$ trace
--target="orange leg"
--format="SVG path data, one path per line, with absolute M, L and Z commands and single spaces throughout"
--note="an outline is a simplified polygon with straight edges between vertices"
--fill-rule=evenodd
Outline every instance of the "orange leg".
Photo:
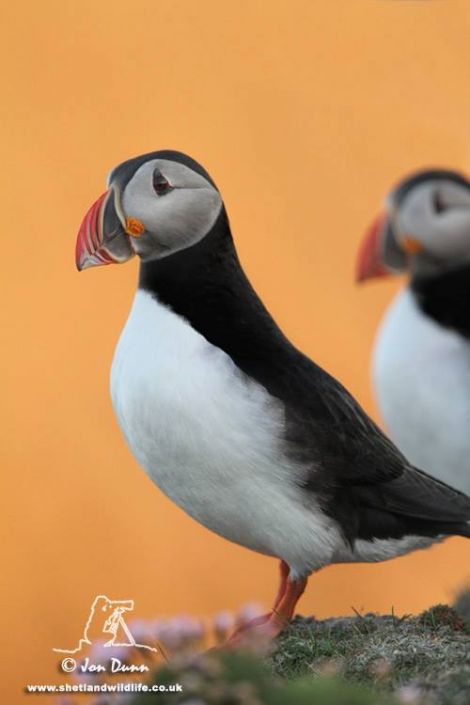
M 278 604 L 274 609 L 270 618 L 269 623 L 274 629 L 276 635 L 281 632 L 284 627 L 290 622 L 294 615 L 298 601 L 304 592 L 309 578 L 302 578 L 297 580 L 291 580 L 287 579 L 285 590 Z
M 280 582 L 276 598 L 271 612 L 256 618 L 241 627 L 237 628 L 231 636 L 227 643 L 230 646 L 235 646 L 242 642 L 245 634 L 262 635 L 272 639 L 280 633 L 293 617 L 297 603 L 304 591 L 307 584 L 307 578 L 296 580 L 289 580 L 289 567 L 284 561 L 280 561 Z
M 280 571 L 280 582 L 277 595 L 275 599 L 273 607 L 274 612 L 278 607 L 286 590 L 288 578 L 290 570 L 289 567 L 285 561 L 281 560 L 279 565 Z

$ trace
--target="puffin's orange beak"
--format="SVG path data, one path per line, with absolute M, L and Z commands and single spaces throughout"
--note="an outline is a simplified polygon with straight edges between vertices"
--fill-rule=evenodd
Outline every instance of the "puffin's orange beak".
M 75 257 L 77 269 L 80 271 L 89 267 L 123 262 L 128 260 L 135 254 L 131 243 L 131 239 L 124 228 L 118 216 L 115 201 L 117 196 L 114 187 L 110 189 L 100 196 L 87 212 L 81 224 L 76 241 Z
M 356 263 L 356 282 L 362 282 L 371 278 L 381 277 L 390 275 L 390 271 L 384 266 L 382 258 L 382 233 L 387 217 L 386 213 L 381 213 L 373 222 L 367 231 L 358 252 Z

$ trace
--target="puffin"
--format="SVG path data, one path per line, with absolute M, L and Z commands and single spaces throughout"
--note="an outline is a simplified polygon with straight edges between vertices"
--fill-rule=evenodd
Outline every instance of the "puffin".
M 256 293 L 240 264 L 222 196 L 208 172 L 192 158 L 174 150 L 160 150 L 127 160 L 110 172 L 108 187 L 87 212 L 80 227 L 76 245 L 77 270 L 127 261 L 136 255 L 140 261 L 138 288 L 113 358 L 109 385 L 114 411 L 131 453 L 160 490 L 195 520 L 225 539 L 280 561 L 279 585 L 272 609 L 244 628 L 273 638 L 291 621 L 310 574 L 332 563 L 383 561 L 427 546 L 450 535 L 470 536 L 470 497 L 414 468 L 341 384 L 289 342 Z M 234 633 L 232 644 L 242 637 Z
M 380 412 L 389 433 L 400 449 L 411 462 L 463 492 L 470 494 L 470 182 L 459 172 L 438 168 L 418 171 L 401 180 L 386 198 L 384 212 L 377 217 L 366 234 L 358 253 L 356 279 L 361 282 L 377 277 L 403 273 L 408 274 L 408 282 L 399 292 L 385 314 L 376 337 L 372 358 L 373 384 Z

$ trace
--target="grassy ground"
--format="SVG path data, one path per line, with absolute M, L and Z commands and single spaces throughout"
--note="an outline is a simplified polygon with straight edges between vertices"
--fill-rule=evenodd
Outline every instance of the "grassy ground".
M 154 673 L 154 683 L 164 684 L 182 683 L 185 692 L 139 696 L 132 702 L 136 705 L 263 705 L 470 705 L 470 593 L 462 597 L 454 608 L 442 605 L 434 607 L 418 616 L 408 617 L 365 615 L 319 621 L 298 617 L 285 631 L 268 655 L 253 652 L 214 650 L 186 660 L 176 660 Z
M 351 683 L 360 683 L 380 692 L 395 692 L 412 701 L 421 701 L 443 705 L 470 705 L 470 623 L 467 619 L 467 609 L 470 613 L 470 597 L 462 599 L 456 609 L 445 606 L 437 606 L 416 617 L 404 617 L 367 615 L 321 621 L 297 618 L 283 634 L 270 661 L 273 672 L 285 678 L 291 679 L 310 674 L 335 674 Z

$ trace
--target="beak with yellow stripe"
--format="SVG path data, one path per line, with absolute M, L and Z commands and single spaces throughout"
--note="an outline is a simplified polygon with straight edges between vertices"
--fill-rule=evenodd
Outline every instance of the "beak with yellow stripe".
M 83 219 L 77 236 L 75 256 L 77 269 L 80 271 L 90 267 L 125 262 L 135 255 L 132 238 L 140 237 L 145 228 L 142 222 L 137 219 L 125 217 L 122 212 L 118 187 L 112 186 L 105 193 L 100 196 L 87 212 Z
M 224 213 L 221 196 L 211 178 L 201 166 L 187 155 L 171 150 L 159 150 L 123 162 L 111 172 L 108 181 L 108 190 L 98 198 L 87 212 L 80 226 L 76 244 L 76 265 L 79 271 L 89 267 L 126 262 L 136 254 L 143 263 L 168 257 L 182 250 L 191 248 L 210 233 L 215 223 Z

